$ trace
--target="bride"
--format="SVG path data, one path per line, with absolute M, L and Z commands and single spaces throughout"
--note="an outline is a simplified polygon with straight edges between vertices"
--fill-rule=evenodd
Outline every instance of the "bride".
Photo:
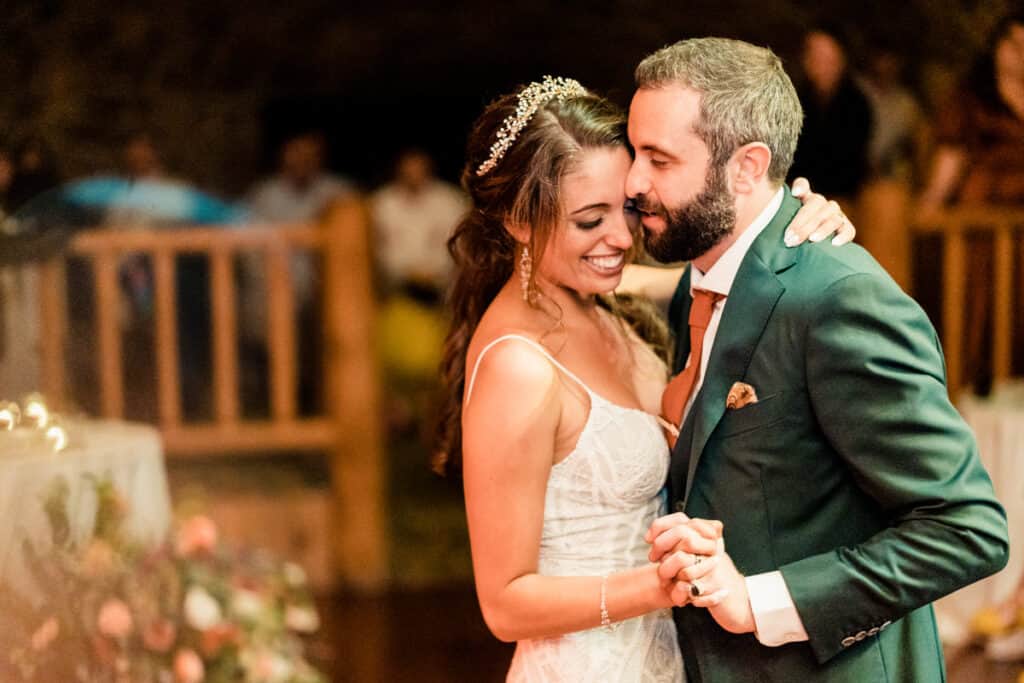
M 483 112 L 471 133 L 462 181 L 474 204 L 448 244 L 457 265 L 452 300 L 453 323 L 446 345 L 444 370 L 448 391 L 440 454 L 449 469 L 462 469 L 477 593 L 486 623 L 498 639 L 517 642 L 508 681 L 678 681 L 684 678 L 668 592 L 648 558 L 644 535 L 653 520 L 664 513 L 663 489 L 669 464 L 669 450 L 656 418 L 666 380 L 667 328 L 651 307 L 613 295 L 634 252 L 638 224 L 623 191 L 631 161 L 623 112 L 570 79 L 545 79 L 496 100 Z M 802 236 L 834 223 L 835 213 L 815 194 L 817 212 Z M 693 566 L 691 579 L 699 578 L 714 562 Z M 680 271 L 666 271 L 673 287 Z M 717 541 L 706 540 L 710 556 Z

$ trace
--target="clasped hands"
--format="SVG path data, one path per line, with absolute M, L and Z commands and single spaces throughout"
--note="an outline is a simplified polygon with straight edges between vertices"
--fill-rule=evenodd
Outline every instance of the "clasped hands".
M 649 560 L 658 564 L 658 575 L 673 604 L 679 606 L 690 605 L 707 609 L 718 624 L 724 629 L 733 633 L 755 632 L 755 624 L 744 577 L 737 569 L 726 551 L 723 536 L 723 526 L 720 521 L 691 518 L 682 513 L 674 513 L 654 520 L 644 539 L 651 545 Z

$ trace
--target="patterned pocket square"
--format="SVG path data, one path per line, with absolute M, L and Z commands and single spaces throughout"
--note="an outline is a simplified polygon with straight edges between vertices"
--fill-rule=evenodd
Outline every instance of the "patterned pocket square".
M 758 402 L 757 394 L 753 386 L 743 382 L 735 382 L 730 389 L 726 402 L 726 408 L 732 410 L 739 409 Z

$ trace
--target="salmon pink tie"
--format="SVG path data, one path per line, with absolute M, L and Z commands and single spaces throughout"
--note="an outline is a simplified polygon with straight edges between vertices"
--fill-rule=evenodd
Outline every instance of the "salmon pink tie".
M 678 432 L 682 426 L 684 410 L 700 375 L 700 370 L 703 348 L 704 336 L 711 319 L 715 303 L 725 296 L 707 290 L 695 289 L 689 315 L 690 348 L 689 363 L 668 385 L 664 391 L 661 404 L 662 418 L 676 428 L 675 433 L 669 435 L 669 445 L 674 448 Z

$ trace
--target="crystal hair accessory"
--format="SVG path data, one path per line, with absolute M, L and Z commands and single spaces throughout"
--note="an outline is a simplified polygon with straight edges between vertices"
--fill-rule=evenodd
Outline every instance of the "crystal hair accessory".
M 569 97 L 582 96 L 590 94 L 577 80 L 561 77 L 554 77 L 547 75 L 539 82 L 532 82 L 518 94 L 518 100 L 515 114 L 506 117 L 498 131 L 496 141 L 492 144 L 490 156 L 476 170 L 476 176 L 483 176 L 493 169 L 506 153 L 521 132 L 532 118 L 541 105 L 553 100 L 563 100 Z

